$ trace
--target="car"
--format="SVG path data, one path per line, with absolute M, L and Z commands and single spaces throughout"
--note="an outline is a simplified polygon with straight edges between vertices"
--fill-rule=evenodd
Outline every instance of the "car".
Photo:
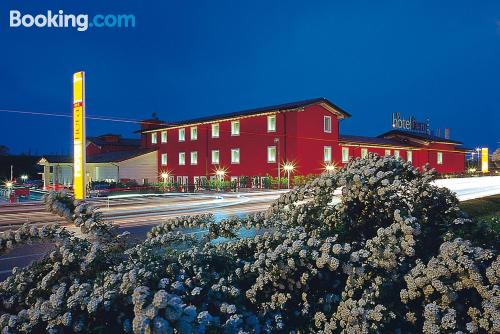
M 24 184 L 24 185 L 33 189 L 39 189 L 43 187 L 43 180 L 37 179 L 33 179 L 35 180 L 27 180 Z
M 93 186 L 93 187 L 90 191 L 90 196 L 93 197 L 103 197 L 107 196 L 110 192 L 110 185 L 106 184 L 97 184 Z

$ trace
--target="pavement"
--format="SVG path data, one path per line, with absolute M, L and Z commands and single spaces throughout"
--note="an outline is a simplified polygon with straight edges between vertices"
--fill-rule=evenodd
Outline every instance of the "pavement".
M 204 213 L 213 213 L 217 220 L 230 216 L 240 216 L 266 210 L 271 202 L 284 192 L 270 191 L 263 192 L 233 193 L 199 194 L 176 193 L 147 195 L 121 195 L 108 198 L 98 198 L 89 200 L 102 211 L 105 218 L 120 226 L 121 230 L 130 232 L 133 237 L 143 239 L 152 226 L 160 224 L 167 219 L 184 215 L 192 215 Z M 49 223 L 57 223 L 69 226 L 61 217 L 45 211 L 44 205 L 39 202 L 26 202 L 13 204 L 0 204 L 0 231 L 15 228 L 27 222 L 38 226 Z M 461 201 L 493 195 L 500 194 L 500 176 L 447 179 L 442 179 L 434 181 L 437 186 L 449 188 Z M 9 275 L 14 266 L 23 267 L 40 258 L 51 248 L 51 244 L 34 244 L 20 247 L 5 255 L 0 257 L 0 281 Z

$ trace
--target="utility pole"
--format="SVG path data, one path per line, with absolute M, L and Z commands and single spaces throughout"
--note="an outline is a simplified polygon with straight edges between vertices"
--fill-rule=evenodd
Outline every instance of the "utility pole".
M 278 172 L 278 190 L 280 190 L 280 151 L 279 138 L 275 138 L 274 141 L 277 145 L 277 154 Z

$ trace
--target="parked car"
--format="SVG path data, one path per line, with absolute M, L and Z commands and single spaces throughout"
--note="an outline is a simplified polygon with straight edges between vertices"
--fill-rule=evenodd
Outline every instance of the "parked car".
M 27 180 L 24 185 L 33 189 L 39 189 L 43 187 L 43 180 L 37 179 L 33 180 Z
M 110 192 L 110 185 L 108 184 L 97 184 L 95 185 L 94 185 L 90 192 L 90 196 L 93 197 L 103 197 L 108 196 L 108 195 Z

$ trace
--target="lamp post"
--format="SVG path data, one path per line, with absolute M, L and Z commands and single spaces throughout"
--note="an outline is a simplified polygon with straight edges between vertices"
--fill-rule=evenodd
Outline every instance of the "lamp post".
M 225 177 L 226 172 L 225 169 L 221 168 L 217 168 L 219 169 L 216 169 L 215 174 L 217 177 L 219 181 L 218 187 L 218 190 L 221 190 L 222 183 Z
M 279 138 L 275 137 L 277 138 L 274 138 L 274 143 L 276 144 L 277 148 L 277 153 L 278 171 L 278 190 L 280 190 L 280 185 L 281 181 L 280 176 L 280 151 Z
M 224 170 L 220 169 L 219 168 L 216 172 L 216 176 L 218 176 L 219 180 L 219 181 L 223 181 L 224 180 L 225 172 Z
M 169 177 L 170 176 L 168 172 L 162 172 L 161 175 L 160 175 L 163 180 L 163 184 L 164 190 L 165 192 L 167 181 Z
M 293 171 L 295 167 L 293 163 L 291 162 L 287 162 L 283 165 L 283 169 L 286 171 L 287 175 L 287 188 L 290 189 L 290 175 Z
M 9 201 L 11 200 L 11 196 L 12 192 L 13 183 L 12 181 L 9 181 L 5 182 L 5 185 L 7 189 L 7 197 L 9 200 Z
M 325 171 L 329 173 L 333 173 L 335 170 L 336 169 L 334 164 L 330 163 L 326 163 L 324 167 Z
M 480 148 L 476 148 L 478 160 L 478 164 L 477 166 L 479 171 L 481 168 L 481 150 Z

